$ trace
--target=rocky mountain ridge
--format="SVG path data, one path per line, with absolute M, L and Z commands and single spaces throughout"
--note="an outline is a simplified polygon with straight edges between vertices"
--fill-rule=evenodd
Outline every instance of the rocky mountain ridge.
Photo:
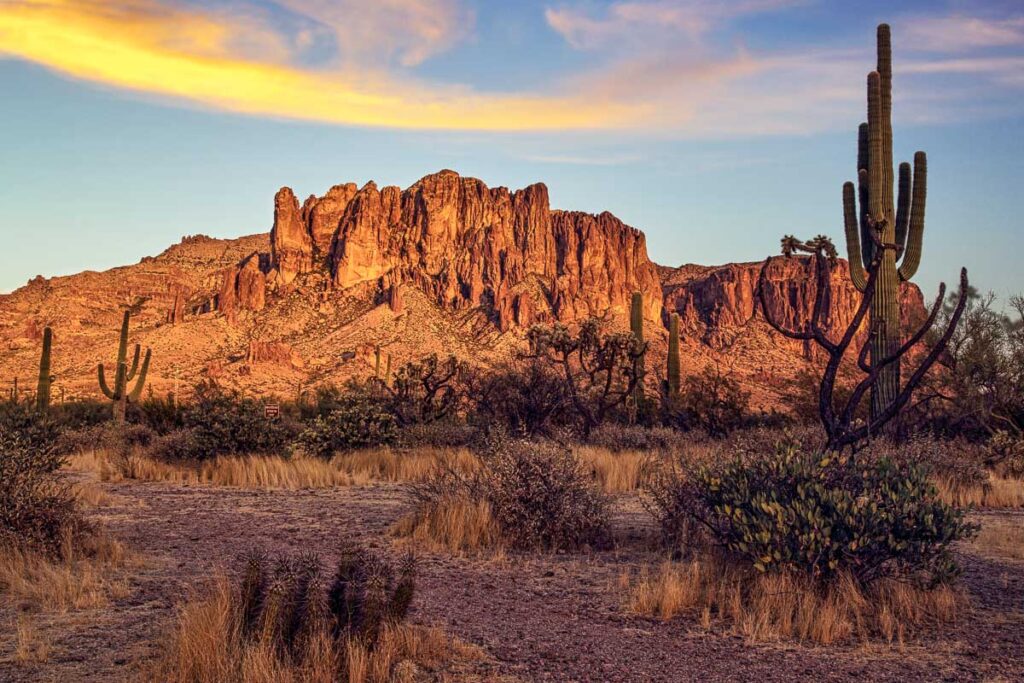
M 152 385 L 155 391 L 183 390 L 199 379 L 210 378 L 247 391 L 289 394 L 371 371 L 377 346 L 397 364 L 431 352 L 452 353 L 474 363 L 491 363 L 522 349 L 523 332 L 533 323 L 573 323 L 589 316 L 605 317 L 611 325 L 626 326 L 632 292 L 642 292 L 651 371 L 662 369 L 667 315 L 676 312 L 682 318 L 684 369 L 693 372 L 712 362 L 732 371 L 760 395 L 792 377 L 811 355 L 810 351 L 771 332 L 755 310 L 754 294 L 761 263 L 660 267 L 648 258 L 644 234 L 611 215 L 552 210 L 543 183 L 514 191 L 441 170 L 406 189 L 342 183 L 301 203 L 289 187 L 276 193 L 271 232 L 227 241 L 196 235 L 136 265 L 57 278 L 37 278 L 0 301 L 0 382 L 18 377 L 30 387 L 40 331 L 46 324 L 54 327 L 57 382 L 70 395 L 96 395 L 95 364 L 108 361 L 116 342 L 118 311 L 129 305 L 134 311 L 132 339 L 153 347 Z M 773 262 L 767 298 L 779 317 L 791 322 L 807 318 L 814 295 L 810 261 L 796 258 Z M 832 270 L 834 313 L 827 326 L 835 331 L 849 322 L 857 297 L 842 260 Z M 904 291 L 904 309 L 914 316 L 921 308 L 920 292 L 910 285 Z

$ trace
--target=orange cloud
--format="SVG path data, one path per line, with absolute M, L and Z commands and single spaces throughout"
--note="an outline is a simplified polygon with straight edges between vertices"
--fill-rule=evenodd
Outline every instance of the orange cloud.
M 589 107 L 577 99 L 551 95 L 483 94 L 455 86 L 431 86 L 396 78 L 389 73 L 348 68 L 325 71 L 302 69 L 286 63 L 234 56 L 234 47 L 241 38 L 261 40 L 272 49 L 266 54 L 279 55 L 288 49 L 274 33 L 253 25 L 237 26 L 235 18 L 170 9 L 152 0 L 133 0 L 115 3 L 105 0 L 14 0 L 0 4 L 0 53 L 35 62 L 70 76 L 140 92 L 173 97 L 236 112 L 333 123 L 404 128 L 482 130 L 525 130 L 582 129 L 623 126 L 636 119 L 640 105 L 610 104 L 600 108 Z M 422 46 L 405 56 L 407 62 L 425 55 Z

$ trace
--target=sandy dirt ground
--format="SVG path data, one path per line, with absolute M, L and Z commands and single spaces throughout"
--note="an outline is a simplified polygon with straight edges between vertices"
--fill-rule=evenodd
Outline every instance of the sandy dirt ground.
M 754 643 L 730 634 L 702 631 L 696 622 L 681 618 L 667 622 L 625 614 L 618 577 L 660 557 L 645 545 L 651 523 L 634 498 L 624 497 L 616 503 L 615 528 L 621 540 L 617 551 L 585 555 L 514 555 L 498 560 L 421 553 L 421 572 L 412 621 L 440 626 L 459 639 L 481 646 L 490 656 L 472 671 L 477 680 L 581 681 L 1024 681 L 1024 561 L 964 549 L 961 555 L 972 612 L 961 624 L 900 647 L 884 645 L 831 647 Z M 97 484 L 115 496 L 114 504 L 92 513 L 144 560 L 144 566 L 125 570 L 131 590 L 106 608 L 31 617 L 52 648 L 47 663 L 20 664 L 13 662 L 15 611 L 0 607 L 0 681 L 138 681 L 139 662 L 153 656 L 179 602 L 198 589 L 218 567 L 229 567 L 251 548 L 291 552 L 315 550 L 330 561 L 343 535 L 382 549 L 394 549 L 387 527 L 412 505 L 402 486 L 390 484 L 295 492 L 125 482 Z M 1022 525 L 1024 513 L 989 513 L 975 516 L 983 523 Z

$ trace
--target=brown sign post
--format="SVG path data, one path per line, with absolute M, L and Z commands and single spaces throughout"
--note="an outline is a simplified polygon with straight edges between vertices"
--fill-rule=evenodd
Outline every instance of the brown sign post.
M 264 409 L 265 419 L 272 419 L 278 417 L 280 414 L 280 408 L 278 404 L 265 404 Z

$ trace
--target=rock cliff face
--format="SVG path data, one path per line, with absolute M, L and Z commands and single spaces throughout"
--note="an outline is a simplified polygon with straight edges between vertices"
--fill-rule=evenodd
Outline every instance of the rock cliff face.
M 661 288 L 656 269 L 647 255 L 644 235 L 606 212 L 598 216 L 577 212 L 551 211 L 546 187 L 540 183 L 512 193 L 505 187 L 489 188 L 477 179 L 463 178 L 451 170 L 427 176 L 404 191 L 392 186 L 379 189 L 373 181 L 358 189 L 352 183 L 333 186 L 323 197 L 309 197 L 301 209 L 292 190 L 284 187 L 276 194 L 268 277 L 270 287 L 288 286 L 301 273 L 323 270 L 339 290 L 370 282 L 390 297 L 391 289 L 407 284 L 422 291 L 439 306 L 455 311 L 483 306 L 502 330 L 546 320 L 571 321 L 628 306 L 633 291 L 644 292 L 646 318 L 661 318 Z M 238 291 L 238 307 L 251 308 L 243 299 L 262 302 L 252 291 L 246 298 Z
M 731 264 L 718 267 L 686 266 L 668 272 L 665 278 L 665 309 L 679 314 L 683 328 L 714 348 L 722 348 L 753 320 L 762 320 L 756 293 L 762 262 Z M 766 299 L 775 319 L 787 327 L 797 329 L 810 320 L 816 292 L 813 261 L 806 257 L 772 259 L 766 279 Z M 848 263 L 840 258 L 831 267 L 831 304 L 827 303 L 823 328 L 836 339 L 853 319 L 860 296 L 850 280 Z M 901 290 L 901 306 L 905 325 L 910 326 L 924 317 L 924 307 L 920 291 L 915 284 L 905 283 Z

